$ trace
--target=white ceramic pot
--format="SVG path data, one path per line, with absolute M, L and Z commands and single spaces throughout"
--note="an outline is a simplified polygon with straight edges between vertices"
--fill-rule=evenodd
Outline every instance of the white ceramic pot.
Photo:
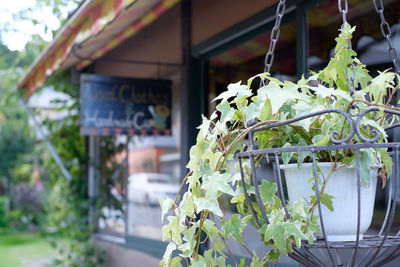
M 357 233 L 357 176 L 356 169 L 344 167 L 333 173 L 328 182 L 325 192 L 334 197 L 333 202 L 334 211 L 332 212 L 322 204 L 322 211 L 323 221 L 328 241 L 355 241 Z M 307 182 L 313 175 L 313 167 L 312 163 L 303 163 L 300 170 L 296 164 L 281 165 L 281 169 L 284 170 L 289 198 L 289 203 L 293 204 L 293 202 L 303 197 L 309 202 L 310 195 L 315 195 L 311 187 L 313 185 Z M 371 168 L 370 175 L 370 182 L 366 185 L 361 185 L 361 202 L 360 239 L 362 239 L 365 232 L 370 226 L 373 214 L 377 179 L 377 168 Z M 319 168 L 326 178 L 331 171 L 332 169 L 332 163 L 318 163 Z M 314 214 L 319 216 L 318 208 L 316 208 Z M 317 237 L 323 236 L 321 233 L 317 233 Z M 321 191 L 322 184 L 318 187 Z

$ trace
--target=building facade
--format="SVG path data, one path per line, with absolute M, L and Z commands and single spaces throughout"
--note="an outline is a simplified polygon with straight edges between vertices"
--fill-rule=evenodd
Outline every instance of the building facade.
M 210 115 L 216 107 L 212 99 L 225 90 L 229 83 L 243 81 L 263 71 L 265 55 L 269 47 L 271 30 L 275 23 L 277 1 L 269 0 L 242 1 L 238 0 L 104 0 L 85 0 L 44 53 L 40 55 L 20 84 L 30 95 L 45 82 L 47 77 L 60 70 L 73 69 L 75 73 L 87 73 L 126 78 L 164 79 L 172 82 L 171 137 L 120 137 L 114 142 L 127 144 L 128 153 L 120 154 L 119 167 L 107 178 L 96 170 L 89 171 L 90 196 L 96 198 L 104 188 L 98 185 L 105 179 L 111 179 L 109 206 L 105 206 L 93 213 L 101 215 L 94 220 L 98 226 L 98 237 L 118 246 L 143 252 L 156 258 L 161 258 L 166 244 L 161 240 L 161 227 L 160 208 L 149 199 L 151 194 L 162 196 L 170 195 L 174 188 L 185 175 L 190 146 L 196 141 L 196 128 L 201 122 L 201 114 Z M 310 72 L 323 68 L 332 56 L 336 37 L 342 23 L 342 17 L 338 9 L 338 2 L 333 0 L 287 0 L 271 72 L 275 78 L 295 81 Z M 373 1 L 356 0 L 349 2 L 347 18 L 350 25 L 357 27 L 353 41 L 353 46 L 362 62 L 367 65 L 371 75 L 392 67 L 387 44 L 381 32 L 380 19 L 374 8 Z M 383 1 L 385 8 L 385 17 L 391 29 L 393 45 L 400 56 L 400 2 L 393 0 Z M 90 136 L 90 157 L 95 164 L 88 167 L 107 164 L 108 156 L 102 157 L 102 138 L 108 137 Z M 145 193 L 128 189 L 140 180 L 127 178 L 138 173 L 149 173 L 142 187 Z M 240 247 L 233 247 L 233 253 L 239 256 L 245 254 Z M 231 213 L 228 200 L 223 205 L 227 214 Z M 165 173 L 167 178 L 156 179 L 156 173 Z M 143 194 L 143 198 L 130 198 L 129 194 Z M 247 233 L 244 238 L 253 239 L 252 233 Z

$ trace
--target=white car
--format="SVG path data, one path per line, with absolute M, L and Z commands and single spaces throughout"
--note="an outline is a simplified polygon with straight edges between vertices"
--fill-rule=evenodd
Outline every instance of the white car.
M 179 189 L 179 185 L 173 183 L 172 179 L 169 175 L 165 174 L 157 173 L 135 173 L 128 177 L 128 197 L 129 201 L 146 204 L 155 205 L 159 205 L 159 198 L 168 196 L 174 199 Z

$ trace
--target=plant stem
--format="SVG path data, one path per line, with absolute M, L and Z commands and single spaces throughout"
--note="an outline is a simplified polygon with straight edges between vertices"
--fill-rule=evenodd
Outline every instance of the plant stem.
M 392 106 L 387 106 L 389 105 L 379 103 L 375 103 L 360 99 L 355 99 L 351 102 L 359 102 L 364 103 L 368 105 L 381 107 L 390 109 L 400 111 L 400 108 Z
M 181 189 L 182 191 L 183 186 L 188 178 L 192 173 L 192 171 L 189 171 L 185 177 L 182 181 L 179 189 L 176 196 L 173 205 L 174 203 L 175 208 L 179 207 L 176 204 L 176 203 L 180 195 Z M 175 211 L 173 209 L 173 215 L 175 215 Z
M 331 177 L 332 177 L 333 173 L 346 166 L 348 165 L 342 165 L 338 167 L 337 166 L 337 162 L 334 162 L 334 167 L 333 165 L 332 169 L 323 183 L 323 184 L 320 191 L 320 195 L 324 194 L 327 184 L 327 183 Z M 311 212 L 311 217 L 312 217 L 316 206 L 317 206 L 318 203 L 316 202 L 314 202 L 312 207 L 311 207 L 309 212 Z
M 198 258 L 198 254 L 199 246 L 201 242 L 200 241 L 201 236 L 202 228 L 205 218 L 209 217 L 208 216 L 208 211 L 202 211 L 201 214 L 200 219 L 200 223 L 198 229 L 198 231 L 195 236 L 195 239 L 197 234 L 197 243 L 195 251 L 195 255 L 197 259 Z

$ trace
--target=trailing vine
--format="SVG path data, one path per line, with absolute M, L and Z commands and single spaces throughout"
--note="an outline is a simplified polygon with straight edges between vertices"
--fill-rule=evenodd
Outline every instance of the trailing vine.
M 356 58 L 356 52 L 351 49 L 350 42 L 355 29 L 345 22 L 336 40 L 335 55 L 324 69 L 294 83 L 288 81 L 282 82 L 264 73 L 251 78 L 244 85 L 240 82 L 229 85 L 226 91 L 213 100 L 219 102 L 210 118 L 203 117 L 195 145 L 190 150 L 190 159 L 186 167 L 191 170 L 182 182 L 188 187 L 186 193 L 179 193 L 175 200 L 167 198 L 160 200 L 163 218 L 168 214 L 166 223 L 163 229 L 163 240 L 170 240 L 160 265 L 167 266 L 182 266 L 183 258 L 190 266 L 229 266 L 226 259 L 230 257 L 236 266 L 245 266 L 245 260 L 239 262 L 234 258 L 227 244 L 227 239 L 234 238 L 247 252 L 252 260 L 251 266 L 275 265 L 281 253 L 287 255 L 296 248 L 300 248 L 303 241 L 313 243 L 314 233 L 320 231 L 315 214 L 316 196 L 310 196 L 310 201 L 300 199 L 287 206 L 289 216 L 286 216 L 283 205 L 277 195 L 277 185 L 265 179 L 258 185 L 262 202 L 267 218 L 263 217 L 255 201 L 255 191 L 252 176 L 252 167 L 249 160 L 243 160 L 244 186 L 241 179 L 239 163 L 235 159 L 235 152 L 247 145 L 246 140 L 251 129 L 264 125 L 287 120 L 316 111 L 332 108 L 353 112 L 360 112 L 371 106 L 382 108 L 391 107 L 390 102 L 397 89 L 396 82 L 398 75 L 392 72 L 386 71 L 373 78 L 369 75 L 365 65 Z M 337 131 L 339 140 L 350 133 L 350 125 L 340 113 L 326 113 L 284 126 L 279 126 L 267 131 L 256 132 L 254 138 L 260 148 L 318 145 L 331 145 L 330 133 Z M 369 166 L 384 164 L 380 176 L 385 180 L 390 170 L 392 163 L 386 149 L 378 148 L 363 149 L 360 154 L 361 176 L 363 183 L 369 178 Z M 361 123 L 360 131 L 366 137 L 371 137 L 370 127 L 380 132 L 379 142 L 387 142 L 387 137 L 383 127 L 393 124 L 398 116 L 388 117 L 381 110 L 367 114 Z M 349 150 L 326 152 L 316 152 L 318 162 L 333 161 L 332 173 L 344 166 L 353 166 L 356 156 Z M 243 238 L 243 233 L 250 224 L 256 228 L 265 246 L 265 254 L 259 255 L 249 249 Z M 293 158 L 297 161 L 299 168 L 303 162 L 311 161 L 310 151 L 296 153 L 281 153 L 282 160 L 285 165 Z M 229 196 L 237 211 L 229 219 L 225 219 L 219 200 L 224 196 Z M 322 182 L 321 203 L 333 210 L 332 197 L 323 192 L 331 174 L 326 177 L 318 177 Z M 346 74 L 350 69 L 354 65 L 355 79 L 354 98 L 349 88 Z M 251 86 L 255 78 L 266 79 L 270 82 L 253 93 Z M 203 231 L 206 235 L 211 247 L 200 256 L 199 245 L 205 241 L 201 239 Z M 348 143 L 360 143 L 359 137 L 353 135 Z M 256 168 L 260 165 L 261 157 L 257 157 Z M 248 193 L 252 205 L 248 205 L 246 199 Z M 356 103 L 359 109 L 353 109 Z

